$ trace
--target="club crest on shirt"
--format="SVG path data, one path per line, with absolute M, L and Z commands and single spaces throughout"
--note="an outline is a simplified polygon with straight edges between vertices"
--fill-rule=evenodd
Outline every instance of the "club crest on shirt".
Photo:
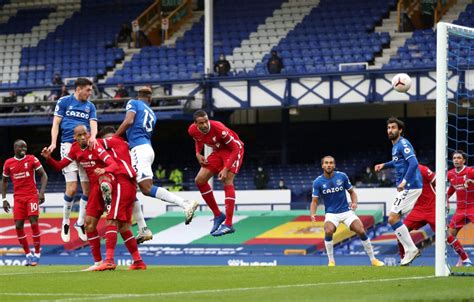
M 342 186 L 343 182 L 341 179 L 337 179 L 336 181 L 336 185 L 340 186 L 341 184 Z
M 29 168 L 28 167 L 28 163 L 24 163 L 25 169 Z
M 90 113 L 90 108 L 88 107 L 86 107 L 85 110 L 86 113 Z
M 216 138 L 215 136 L 211 139 L 215 142 L 216 142 Z
M 88 157 L 90 161 L 92 158 L 92 154 L 89 154 Z

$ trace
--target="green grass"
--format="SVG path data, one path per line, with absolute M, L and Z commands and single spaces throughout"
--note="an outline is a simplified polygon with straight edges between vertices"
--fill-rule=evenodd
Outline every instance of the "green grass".
M 188 267 L 151 266 L 147 271 L 126 271 L 124 267 L 119 267 L 115 272 L 79 272 L 80 266 L 40 266 L 36 267 L 0 267 L 0 301 L 108 301 L 112 300 L 131 301 L 223 301 L 227 302 L 240 301 L 276 302 L 281 301 L 431 301 L 451 301 L 470 300 L 474 298 L 474 280 L 470 277 L 433 278 L 433 267 L 386 267 L 382 268 L 368 267 L 299 267 L 295 266 L 267 267 Z

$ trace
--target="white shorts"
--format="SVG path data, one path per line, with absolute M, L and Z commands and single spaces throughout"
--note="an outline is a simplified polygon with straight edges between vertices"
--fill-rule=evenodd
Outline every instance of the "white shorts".
M 405 190 L 398 192 L 390 210 L 390 212 L 402 215 L 406 214 L 412 210 L 415 204 L 422 192 L 422 189 L 407 189 L 409 190 Z
M 64 168 L 63 168 L 62 172 L 65 178 L 65 181 L 68 182 L 77 181 L 78 173 L 81 182 L 89 182 L 88 176 L 82 166 L 78 165 L 76 161 L 72 161 L 69 165 Z M 62 159 L 69 154 L 72 145 L 73 144 L 65 142 L 67 143 L 61 143 L 60 151 L 61 155 L 61 159 Z
M 335 225 L 336 229 L 338 226 L 341 222 L 345 224 L 349 229 L 351 227 L 350 226 L 355 220 L 359 220 L 359 217 L 351 210 L 341 213 L 326 213 L 325 216 L 325 221 L 323 222 L 328 222 L 328 221 Z
M 148 144 L 143 144 L 145 145 L 140 145 L 135 147 L 130 150 L 131 156 L 132 165 L 135 170 L 137 175 L 136 179 L 138 184 L 139 183 L 144 180 L 151 179 L 153 178 L 152 164 L 153 164 L 155 155 L 152 146 Z

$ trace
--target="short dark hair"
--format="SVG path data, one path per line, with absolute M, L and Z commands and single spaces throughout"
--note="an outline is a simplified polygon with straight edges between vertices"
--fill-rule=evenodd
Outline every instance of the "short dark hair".
M 452 156 L 454 156 L 454 154 L 460 154 L 466 162 L 467 160 L 467 155 L 463 150 L 459 149 L 454 151 L 453 150 Z
M 74 84 L 75 88 L 80 87 L 88 86 L 89 85 L 93 85 L 93 82 L 86 78 L 80 77 L 78 78 L 77 78 Z
M 149 98 L 152 94 L 152 89 L 148 87 L 144 87 L 144 88 L 139 89 L 138 94 L 138 98 Z
M 334 157 L 330 155 L 327 155 L 321 158 L 321 166 L 323 163 L 325 158 L 329 158 L 328 157 L 333 159 L 335 164 L 336 162 L 336 161 Z
M 195 121 L 198 119 L 196 118 L 203 117 L 207 116 L 207 113 L 203 110 L 198 110 L 194 112 L 193 116 L 193 120 Z
M 26 141 L 22 139 L 16 139 L 14 142 L 14 146 L 15 146 L 19 143 L 21 142 L 25 142 L 26 145 Z
M 107 134 L 111 133 L 115 133 L 116 131 L 116 129 L 114 127 L 110 126 L 104 126 L 106 127 L 101 127 L 103 128 L 99 131 L 98 136 L 98 137 L 102 137 L 106 135 Z
M 392 116 L 387 119 L 387 125 L 394 123 L 397 124 L 398 128 L 401 130 L 405 130 L 405 123 L 401 120 L 396 117 Z

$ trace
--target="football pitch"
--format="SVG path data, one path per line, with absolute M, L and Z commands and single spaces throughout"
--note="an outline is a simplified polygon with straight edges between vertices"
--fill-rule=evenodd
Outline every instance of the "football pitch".
M 474 277 L 453 277 L 439 278 L 433 277 L 434 268 L 430 267 L 332 267 L 299 267 L 295 266 L 269 267 L 239 267 L 151 266 L 145 271 L 128 271 L 123 267 L 118 267 L 116 271 L 100 272 L 81 272 L 79 266 L 40 266 L 36 267 L 0 267 L 0 301 L 110 301 L 114 300 L 129 301 L 257 301 L 396 301 L 466 301 L 474 299 Z

